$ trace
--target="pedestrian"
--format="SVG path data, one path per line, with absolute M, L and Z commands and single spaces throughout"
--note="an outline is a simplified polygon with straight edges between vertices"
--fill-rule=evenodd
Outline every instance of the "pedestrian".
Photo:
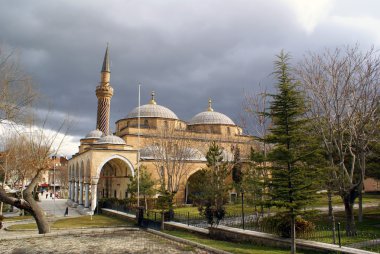
M 64 217 L 68 216 L 68 205 L 65 210 L 64 216 L 66 216 Z
M 46 195 L 46 199 L 48 199 L 48 194 L 49 196 L 48 192 Z
M 54 197 L 53 196 L 53 193 L 50 193 L 50 198 Z

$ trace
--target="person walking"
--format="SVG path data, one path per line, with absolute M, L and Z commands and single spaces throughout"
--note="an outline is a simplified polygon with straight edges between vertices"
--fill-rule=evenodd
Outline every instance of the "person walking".
M 66 216 L 64 217 L 68 216 L 68 205 L 65 210 L 64 216 Z

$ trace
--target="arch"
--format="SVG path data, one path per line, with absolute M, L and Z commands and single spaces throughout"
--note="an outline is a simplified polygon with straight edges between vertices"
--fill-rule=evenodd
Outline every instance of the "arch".
M 97 195 L 100 197 L 107 198 L 114 197 L 112 198 L 122 199 L 127 196 L 128 186 L 130 182 L 130 177 L 134 177 L 134 168 L 131 162 L 126 158 L 117 154 L 115 154 L 102 161 L 97 168 L 96 177 L 93 182 L 94 186 L 96 183 Z
M 192 194 L 196 194 L 197 192 L 201 192 L 202 186 L 199 185 L 199 177 L 202 178 L 205 171 L 202 171 L 202 168 L 200 168 L 195 170 L 190 174 L 189 175 L 186 180 L 185 193 L 184 191 L 185 197 L 184 195 L 184 200 L 186 204 L 192 204 L 193 202 L 191 195 Z M 192 186 L 192 183 L 196 184 L 194 185 L 196 186 Z
M 84 171 L 84 175 L 85 181 L 89 181 L 90 177 L 90 161 L 88 158 L 87 161 Z
M 75 169 L 75 177 L 74 177 L 77 182 L 79 179 L 79 164 L 77 161 Z
M 96 174 L 96 178 L 99 178 L 101 171 L 105 164 L 110 161 L 114 159 L 119 159 L 126 163 L 131 172 L 132 177 L 134 177 L 134 168 L 131 162 L 126 158 L 122 156 L 115 154 L 107 158 L 101 163 L 99 165 L 97 168 Z
M 79 173 L 79 181 L 83 182 L 84 178 L 84 163 L 82 159 Z

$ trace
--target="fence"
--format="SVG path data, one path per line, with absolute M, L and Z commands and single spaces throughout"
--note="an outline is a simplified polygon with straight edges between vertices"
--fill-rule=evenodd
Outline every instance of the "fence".
M 370 232 L 358 231 L 354 236 L 349 236 L 344 229 L 344 224 L 337 224 L 335 232 L 333 231 L 332 226 L 321 226 L 317 225 L 314 230 L 303 233 L 297 232 L 297 238 L 320 242 L 329 243 L 366 250 L 372 251 L 380 253 L 380 236 L 375 233 Z M 263 223 L 258 216 L 258 214 L 247 214 L 243 216 L 238 213 L 226 213 L 225 218 L 218 223 L 220 225 L 273 234 L 280 235 L 278 229 L 272 225 Z M 204 216 L 196 213 L 184 212 L 175 212 L 173 217 L 167 211 L 164 216 L 165 216 L 165 222 L 170 220 L 192 226 L 203 228 L 207 228 L 210 226 Z M 158 229 L 162 220 L 162 213 L 155 211 L 145 211 L 143 219 L 143 226 Z M 136 215 L 137 211 L 137 207 L 131 207 L 126 204 L 120 204 L 113 202 L 103 202 L 102 207 L 124 212 Z

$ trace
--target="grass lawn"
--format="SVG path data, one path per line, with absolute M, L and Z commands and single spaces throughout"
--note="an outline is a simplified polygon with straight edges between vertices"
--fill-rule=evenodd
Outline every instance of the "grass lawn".
M 291 248 L 287 249 L 274 248 L 265 246 L 257 246 L 252 244 L 246 243 L 236 243 L 216 240 L 210 239 L 204 236 L 199 235 L 177 230 L 173 231 L 165 231 L 165 233 L 178 237 L 196 242 L 202 244 L 215 248 L 238 254 L 288 254 Z M 309 251 L 305 252 L 298 250 L 297 253 L 311 253 L 309 254 L 315 253 L 319 252 L 313 252 Z
M 92 221 L 90 216 L 85 216 L 61 219 L 54 222 L 51 226 L 52 229 L 66 229 L 82 227 L 106 227 L 111 226 L 109 227 L 120 226 L 129 226 L 133 225 L 129 222 L 118 218 L 101 215 L 94 215 Z M 29 223 L 27 224 L 23 224 L 13 225 L 8 228 L 12 230 L 29 229 L 37 229 L 36 223 Z
M 188 212 L 190 216 L 199 215 L 198 207 L 188 206 L 184 207 L 178 207 L 173 210 L 182 215 L 187 215 Z M 375 194 L 365 193 L 363 196 L 363 204 L 380 204 L 380 194 Z M 321 194 L 313 203 L 309 208 L 322 207 L 326 207 L 327 209 L 328 204 L 327 195 Z M 235 204 L 227 204 L 226 207 L 227 213 L 232 214 L 241 214 L 241 203 Z M 244 209 L 246 214 L 254 213 L 254 206 L 249 204 L 244 204 Z M 339 196 L 334 196 L 332 200 L 334 206 L 343 205 L 342 200 Z M 271 212 L 276 212 L 280 210 L 272 206 Z M 267 209 L 264 210 L 267 211 Z
M 27 216 L 19 216 L 9 217 L 5 217 L 3 221 L 5 222 L 8 221 L 16 221 L 29 219 L 33 219 L 34 218 L 30 215 L 25 215 Z

